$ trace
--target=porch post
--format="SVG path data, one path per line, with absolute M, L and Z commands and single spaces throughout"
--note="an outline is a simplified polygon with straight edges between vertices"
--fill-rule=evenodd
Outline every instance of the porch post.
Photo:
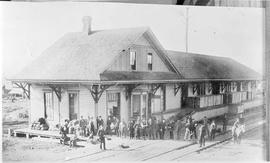
M 98 101 L 95 101 L 95 118 L 98 117 Z
M 90 92 L 95 104 L 95 112 L 94 110 L 95 119 L 98 115 L 98 102 L 102 94 L 105 90 L 111 86 L 112 85 L 92 85 L 90 86 L 84 85 Z
M 143 94 L 141 92 L 140 97 L 140 102 L 141 100 L 140 107 L 140 117 L 142 120 L 143 107 Z

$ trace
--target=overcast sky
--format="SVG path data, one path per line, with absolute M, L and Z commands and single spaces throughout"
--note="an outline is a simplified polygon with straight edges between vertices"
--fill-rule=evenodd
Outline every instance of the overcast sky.
M 2 2 L 0 5 L 1 16 L 0 27 L 1 50 L 3 75 L 7 77 L 17 73 L 27 64 L 38 56 L 58 39 L 66 33 L 71 32 L 77 32 L 82 30 L 82 17 L 87 15 L 92 17 L 92 26 L 93 30 L 144 26 L 149 26 L 161 43 L 165 49 L 181 51 L 186 51 L 186 6 L 158 5 L 103 3 L 56 2 L 44 2 L 40 3 L 16 2 Z M 189 6 L 188 52 L 227 57 L 233 58 L 239 62 L 248 66 L 259 72 L 262 72 L 263 36 L 263 9 L 259 8 L 246 8 L 200 7 L 193 7 Z

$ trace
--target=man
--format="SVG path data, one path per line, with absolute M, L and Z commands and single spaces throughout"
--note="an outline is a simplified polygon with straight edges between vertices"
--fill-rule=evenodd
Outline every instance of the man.
M 176 139 L 175 137 L 176 140 L 180 140 L 180 137 L 182 125 L 181 120 L 177 120 L 176 124 L 175 122 L 175 128 L 174 126 L 176 134 L 175 135 Z
M 140 133 L 144 140 L 145 140 L 146 136 L 146 129 L 147 127 L 146 120 L 143 118 L 140 125 L 141 125 L 141 126 L 140 130 L 141 129 Z
M 110 135 L 111 135 L 111 125 L 112 121 L 110 116 L 108 116 L 107 122 L 106 133 Z
M 200 147 L 205 146 L 205 138 L 207 134 L 207 131 L 205 123 L 204 122 L 200 125 L 199 130 L 199 141 Z
M 208 124 L 208 120 L 206 116 L 205 116 L 203 120 L 204 125 L 207 125 Z
M 227 128 L 227 114 L 224 114 L 223 119 L 223 132 L 226 132 Z
M 80 129 L 81 133 L 80 131 L 80 136 L 86 136 L 86 125 L 87 125 L 86 121 L 83 117 L 82 115 L 81 118 L 79 122 Z
M 103 145 L 103 149 L 106 150 L 105 143 L 105 132 L 103 126 L 104 125 L 100 125 L 99 127 L 98 134 L 100 141 L 100 149 L 102 149 L 102 145 Z
M 118 130 L 119 134 L 120 137 L 126 136 L 125 130 L 126 126 L 126 122 L 125 124 L 124 119 L 122 119 L 122 120 L 119 124 L 119 132 Z
M 115 132 L 118 137 L 119 135 L 119 119 L 115 117 L 114 116 L 114 120 Z
M 159 123 L 157 119 L 155 117 L 153 120 L 153 125 L 152 123 L 153 129 L 153 137 L 154 141 L 156 139 L 158 139 L 158 123 Z
M 138 116 L 136 123 L 134 124 L 135 138 L 136 139 L 140 139 L 140 128 L 141 124 L 140 126 L 141 121 L 140 123 L 140 119 Z
M 149 118 L 148 123 L 148 136 L 149 140 L 152 139 L 154 139 L 153 127 L 153 123 L 152 118 Z
M 130 139 L 133 139 L 134 137 L 134 121 L 132 120 L 130 120 L 128 125 L 129 135 Z
M 240 122 L 239 118 L 237 118 L 232 127 L 232 135 L 234 135 L 236 129 L 240 126 Z
M 185 125 L 185 129 L 184 140 L 190 140 L 190 132 L 191 120 L 189 119 L 187 119 L 187 121 Z
M 215 139 L 216 125 L 214 120 L 212 120 L 212 123 L 210 125 L 210 140 L 214 140 Z
M 166 126 L 165 119 L 163 119 L 160 124 L 159 126 L 160 134 L 160 139 L 164 139 L 164 137 Z
M 98 130 L 100 125 L 101 126 L 102 125 L 103 127 L 104 123 L 104 122 L 101 116 L 99 116 L 97 120 L 97 126 Z
M 93 138 L 93 137 L 95 133 L 95 129 L 93 117 L 90 117 L 89 124 L 88 123 L 89 137 L 92 138 Z
M 197 138 L 197 134 L 196 130 L 197 126 L 197 122 L 193 121 L 191 121 L 190 128 L 189 127 L 190 131 L 190 139 L 193 139 L 193 136 L 196 140 Z
M 174 139 L 174 133 L 173 135 L 174 128 L 174 124 L 175 124 L 174 120 L 171 120 L 168 124 L 169 138 L 170 139 Z
M 60 127 L 60 135 L 61 133 L 60 141 L 61 145 L 62 143 L 65 144 L 66 144 L 69 139 L 67 136 L 68 132 L 68 121 L 66 118 L 64 125 Z

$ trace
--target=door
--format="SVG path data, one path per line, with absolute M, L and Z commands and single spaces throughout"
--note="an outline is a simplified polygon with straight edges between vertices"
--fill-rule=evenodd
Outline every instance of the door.
M 147 95 L 146 94 L 142 94 L 141 97 L 142 102 L 140 103 L 142 104 L 141 109 L 142 109 L 141 114 L 141 118 L 146 119 L 148 118 L 148 111 L 147 107 L 148 109 L 147 104 L 148 104 L 147 99 Z
M 120 112 L 121 114 L 120 109 L 120 93 L 118 93 L 108 92 L 107 95 L 107 110 L 108 108 L 107 112 L 109 116 L 115 117 L 120 120 L 121 120 L 120 117 L 121 119 Z
M 134 94 L 133 96 L 132 94 L 132 117 L 136 119 L 140 116 L 141 106 L 141 102 L 140 98 L 141 100 L 140 94 L 136 95 L 138 94 Z
M 148 114 L 152 112 L 148 110 L 149 106 L 148 108 L 148 98 L 147 93 L 133 93 L 132 96 L 132 114 L 131 116 L 135 119 L 137 119 L 139 117 L 144 119 L 148 119 L 150 115 Z
M 78 97 L 78 93 L 69 93 L 68 98 L 69 96 L 69 116 L 70 120 L 76 119 L 80 118 L 78 117 L 79 115 Z
M 53 96 L 52 92 L 44 92 L 43 96 L 44 94 L 44 118 L 48 120 L 53 120 Z

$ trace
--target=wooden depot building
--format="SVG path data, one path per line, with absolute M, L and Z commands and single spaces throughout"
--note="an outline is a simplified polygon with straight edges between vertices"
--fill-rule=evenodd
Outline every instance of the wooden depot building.
M 102 30 L 91 30 L 91 17 L 83 17 L 84 28 L 82 32 L 68 33 L 58 40 L 40 56 L 11 79 L 17 86 L 21 87 L 30 99 L 30 123 L 41 117 L 45 117 L 51 126 L 69 119 L 91 116 L 95 117 L 100 116 L 105 120 L 109 113 L 127 122 L 129 119 L 138 117 L 147 118 L 153 116 L 166 119 L 183 111 L 190 110 L 201 112 L 210 116 L 217 116 L 230 111 L 229 105 L 241 103 L 247 101 L 251 101 L 255 98 L 256 84 L 260 79 L 260 75 L 251 69 L 229 58 L 187 53 L 165 50 L 150 29 L 146 27 L 122 29 Z

